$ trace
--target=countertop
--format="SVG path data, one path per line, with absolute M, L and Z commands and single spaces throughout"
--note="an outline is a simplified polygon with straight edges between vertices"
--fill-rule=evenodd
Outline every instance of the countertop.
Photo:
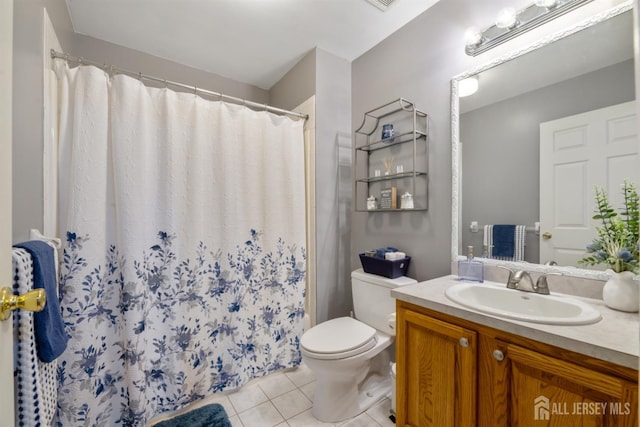
M 585 302 L 599 310 L 603 318 L 595 324 L 575 326 L 550 325 L 518 321 L 494 316 L 467 308 L 452 301 L 445 296 L 445 289 L 450 286 L 461 283 L 456 276 L 451 275 L 393 289 L 390 294 L 396 299 L 473 322 L 555 346 L 627 367 L 637 369 L 640 353 L 640 325 L 638 313 L 627 313 L 608 309 L 601 300 L 584 298 L 571 295 L 571 297 Z

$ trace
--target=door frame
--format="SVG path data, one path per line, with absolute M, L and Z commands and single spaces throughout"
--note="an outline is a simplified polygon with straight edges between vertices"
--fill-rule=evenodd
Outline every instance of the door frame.
M 12 209 L 12 99 L 13 80 L 12 76 L 13 58 L 13 0 L 1 0 L 0 5 L 0 286 L 11 286 L 11 276 Z M 3 425 L 15 426 L 13 374 L 13 323 L 10 319 L 6 321 L 0 321 L 0 385 L 2 389 L 2 399 L 0 399 L 0 412 Z

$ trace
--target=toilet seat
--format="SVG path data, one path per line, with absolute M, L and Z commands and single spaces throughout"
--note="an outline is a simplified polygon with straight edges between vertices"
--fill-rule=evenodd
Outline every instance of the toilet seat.
M 360 354 L 374 347 L 377 342 L 375 329 L 351 317 L 341 317 L 324 322 L 312 328 L 303 334 L 300 342 L 302 350 L 307 356 L 319 359 L 342 359 Z

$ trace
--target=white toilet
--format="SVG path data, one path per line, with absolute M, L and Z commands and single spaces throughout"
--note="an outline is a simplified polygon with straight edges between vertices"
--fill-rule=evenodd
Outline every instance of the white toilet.
M 417 283 L 414 279 L 403 276 L 395 279 L 365 273 L 360 269 L 351 273 L 355 318 L 347 317 L 336 318 L 319 324 L 305 332 L 301 338 L 300 346 L 303 360 L 314 373 L 317 379 L 313 402 L 312 415 L 319 420 L 326 422 L 338 422 L 355 416 L 364 411 L 385 396 L 390 396 L 392 391 L 392 381 L 389 374 L 395 331 L 390 325 L 390 316 L 395 313 L 395 300 L 389 295 L 392 288 Z

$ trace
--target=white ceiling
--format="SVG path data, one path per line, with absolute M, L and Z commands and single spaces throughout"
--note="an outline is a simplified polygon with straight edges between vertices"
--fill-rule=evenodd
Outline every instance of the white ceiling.
M 317 47 L 351 62 L 440 0 L 396 0 L 383 12 L 364 0 L 66 0 L 67 5 L 75 32 L 144 52 L 268 90 L 309 51 Z M 87 58 L 97 61 L 101 58 Z

